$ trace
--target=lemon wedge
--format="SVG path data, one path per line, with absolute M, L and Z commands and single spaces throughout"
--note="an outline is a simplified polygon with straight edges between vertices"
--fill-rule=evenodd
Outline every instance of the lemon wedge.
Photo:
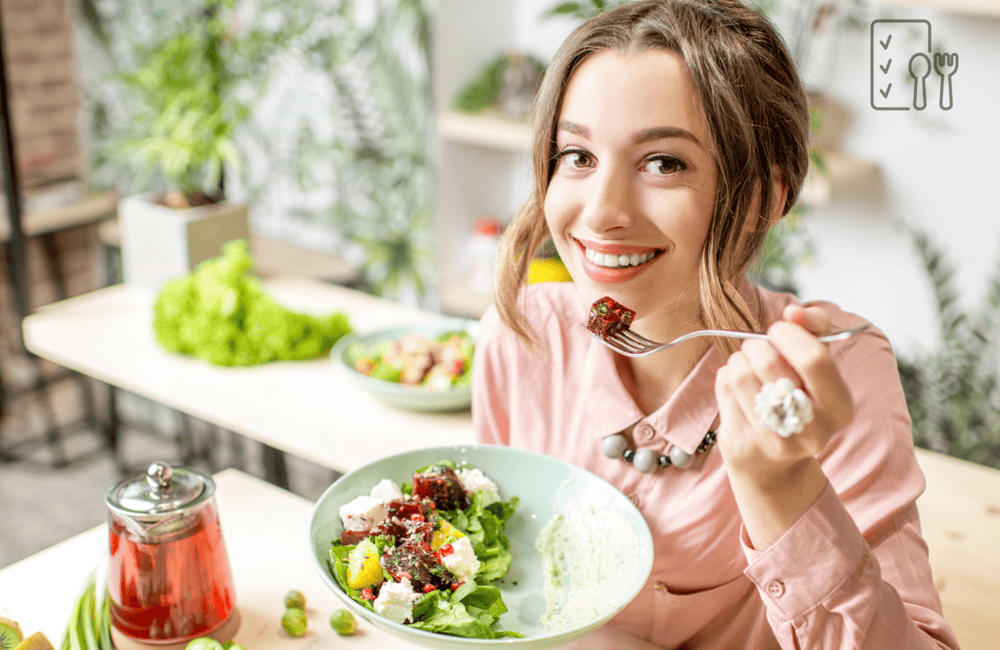
M 453 526 L 445 519 L 441 518 L 437 529 L 433 532 L 432 536 L 431 547 L 433 551 L 437 551 L 443 546 L 465 536 L 461 531 Z
M 364 539 L 350 553 L 348 558 L 347 583 L 350 588 L 358 590 L 380 584 L 384 579 L 382 569 L 379 560 L 379 552 L 376 546 L 370 540 Z

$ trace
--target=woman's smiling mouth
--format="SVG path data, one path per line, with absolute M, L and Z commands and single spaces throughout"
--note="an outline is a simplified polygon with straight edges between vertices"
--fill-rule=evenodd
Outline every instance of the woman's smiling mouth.
M 575 240 L 580 256 L 580 263 L 585 273 L 591 280 L 601 283 L 617 283 L 629 280 L 639 275 L 649 268 L 649 263 L 658 257 L 662 250 L 636 246 L 600 244 Z
M 612 268 L 634 266 L 638 266 L 652 259 L 657 255 L 653 252 L 643 254 L 635 253 L 629 255 L 625 254 L 617 255 L 610 253 L 606 254 L 597 252 L 585 247 L 585 254 L 588 260 L 598 266 L 606 268 Z

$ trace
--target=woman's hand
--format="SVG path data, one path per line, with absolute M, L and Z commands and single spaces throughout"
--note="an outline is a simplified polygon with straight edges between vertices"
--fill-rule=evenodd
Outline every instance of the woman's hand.
M 806 510 L 825 488 L 826 479 L 814 457 L 826 447 L 831 437 L 850 422 L 854 411 L 850 394 L 832 363 L 827 347 L 815 338 L 830 330 L 829 317 L 818 307 L 805 308 L 793 305 L 786 308 L 782 320 L 768 328 L 768 340 L 747 340 L 718 372 L 715 385 L 721 420 L 718 442 L 747 530 L 756 547 L 761 548 L 773 542 Z M 786 438 L 763 426 L 755 412 L 755 397 L 762 385 L 787 377 L 810 398 L 813 404 L 814 418 L 802 431 Z

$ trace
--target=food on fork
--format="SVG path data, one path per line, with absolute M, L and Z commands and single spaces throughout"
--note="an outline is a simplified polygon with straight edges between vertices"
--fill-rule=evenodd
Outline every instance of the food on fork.
M 635 315 L 634 311 L 627 308 L 607 296 L 595 301 L 591 308 L 587 327 L 590 331 L 604 339 L 608 339 L 618 332 L 629 329 Z

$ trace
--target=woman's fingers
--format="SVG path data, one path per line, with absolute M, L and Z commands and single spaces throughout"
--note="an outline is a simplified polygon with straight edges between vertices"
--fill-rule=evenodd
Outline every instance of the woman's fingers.
M 731 355 L 726 366 L 727 373 L 726 382 L 732 398 L 739 409 L 743 420 L 752 425 L 758 420 L 755 414 L 754 397 L 760 390 L 763 384 L 771 380 L 765 380 L 756 373 L 746 354 L 742 350 Z
M 815 336 L 819 336 L 826 333 L 830 328 L 830 320 L 828 315 L 825 310 L 817 306 L 805 307 L 793 304 L 785 307 L 783 311 L 783 320 L 797 324 Z
M 784 321 L 780 321 L 773 324 L 768 330 L 769 341 L 800 379 L 803 388 L 813 401 L 817 411 L 828 414 L 831 426 L 840 429 L 849 422 L 853 410 L 849 391 L 833 364 L 827 345 L 818 341 L 813 334 L 796 324 Z
M 752 370 L 760 379 L 762 383 L 774 382 L 781 378 L 786 377 L 793 380 L 797 387 L 802 387 L 795 371 L 779 352 L 769 341 L 752 339 L 744 342 L 741 347 L 740 353 L 744 355 Z

